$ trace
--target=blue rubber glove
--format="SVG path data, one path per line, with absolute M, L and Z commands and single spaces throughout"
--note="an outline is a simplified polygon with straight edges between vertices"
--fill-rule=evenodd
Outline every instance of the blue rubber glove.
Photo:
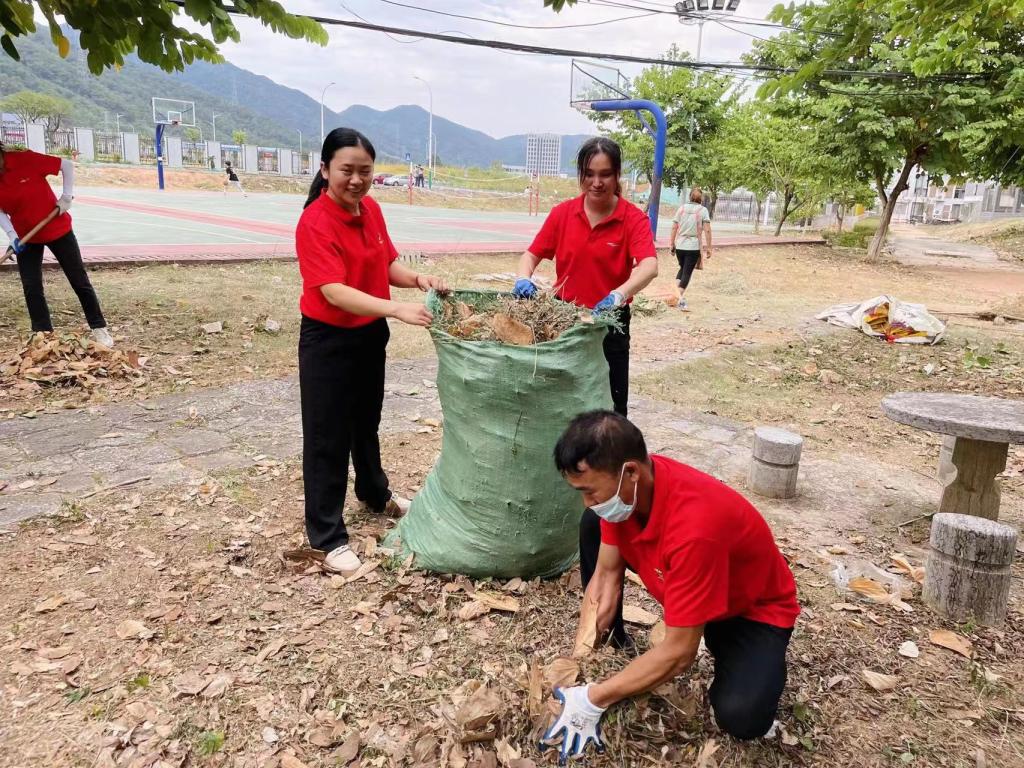
M 10 243 L 10 247 L 13 251 L 15 255 L 20 255 L 25 248 L 22 244 L 19 238 L 15 237 Z
M 598 313 L 613 309 L 618 307 L 625 303 L 625 298 L 620 292 L 614 291 L 595 305 L 593 312 Z
M 524 299 L 532 299 L 535 295 L 537 291 L 536 285 L 528 278 L 520 278 L 516 280 L 512 293 L 514 297 Z
M 565 689 L 559 688 L 554 689 L 554 697 L 563 703 L 563 708 L 559 717 L 545 734 L 539 745 L 541 750 L 556 746 L 558 738 L 562 740 L 559 757 L 559 764 L 564 765 L 569 757 L 577 757 L 582 755 L 591 741 L 599 753 L 604 751 L 605 747 L 600 735 L 600 720 L 606 710 L 591 703 L 588 693 L 589 685 Z

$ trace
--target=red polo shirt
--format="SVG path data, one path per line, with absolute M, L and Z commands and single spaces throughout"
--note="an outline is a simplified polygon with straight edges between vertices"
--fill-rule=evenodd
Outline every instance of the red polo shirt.
M 390 299 L 389 266 L 399 255 L 389 236 L 379 203 L 365 196 L 360 203 L 360 216 L 351 215 L 324 193 L 303 211 L 296 229 L 296 250 L 303 283 L 300 310 L 304 316 L 339 327 L 352 328 L 365 325 L 378 318 L 351 314 L 329 303 L 320 289 L 325 284 L 340 283 L 381 299 Z
M 632 270 L 643 259 L 657 257 L 648 217 L 636 206 L 620 197 L 616 208 L 609 217 L 592 227 L 584 209 L 584 195 L 557 205 L 552 209 L 528 250 L 538 258 L 555 259 L 557 295 L 561 299 L 592 308 L 612 291 L 627 281 Z
M 59 173 L 61 168 L 61 158 L 28 151 L 4 151 L 5 170 L 0 176 L 0 209 L 8 215 L 19 238 L 23 237 L 54 210 L 58 200 L 45 177 Z M 68 212 L 56 217 L 31 239 L 36 243 L 47 243 L 64 236 L 72 230 L 72 221 Z
M 617 546 L 628 563 L 640 577 L 652 596 L 663 605 L 666 626 L 689 627 L 738 616 L 784 628 L 792 628 L 799 613 L 795 582 L 764 518 L 744 497 L 716 479 L 693 468 L 663 456 L 653 455 L 654 489 L 652 508 L 643 529 L 635 514 L 623 522 L 614 524 L 601 520 L 602 543 Z

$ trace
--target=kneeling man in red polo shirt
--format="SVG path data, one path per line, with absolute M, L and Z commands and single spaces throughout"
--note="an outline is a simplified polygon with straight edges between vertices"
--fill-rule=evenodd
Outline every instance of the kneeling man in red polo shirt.
M 763 517 L 745 498 L 716 479 L 693 468 L 663 456 L 648 454 L 642 432 L 624 417 L 609 411 L 594 411 L 577 416 L 560 438 L 553 454 L 558 469 L 589 506 L 581 531 L 581 567 L 586 599 L 596 602 L 598 639 L 613 634 L 620 619 L 625 568 L 636 571 L 653 597 L 664 607 L 665 641 L 633 660 L 622 671 L 601 682 L 555 691 L 564 708 L 545 736 L 543 746 L 561 743 L 561 759 L 582 754 L 590 740 L 602 750 L 599 722 L 607 708 L 620 701 L 651 690 L 683 673 L 695 661 L 702 636 L 714 660 L 714 677 L 708 696 L 720 729 L 741 740 L 763 736 L 771 729 L 786 680 L 786 650 L 799 609 L 794 579 Z

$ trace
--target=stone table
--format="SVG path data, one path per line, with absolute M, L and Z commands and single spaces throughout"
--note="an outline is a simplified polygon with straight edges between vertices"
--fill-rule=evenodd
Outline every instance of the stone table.
M 892 420 L 917 428 L 946 435 L 943 453 L 948 456 L 940 464 L 940 479 L 945 483 L 938 512 L 980 516 L 992 520 L 998 519 L 1000 491 L 996 475 L 1005 470 L 1009 443 L 1024 444 L 1024 402 L 965 394 L 903 392 L 886 397 L 882 403 L 882 411 Z

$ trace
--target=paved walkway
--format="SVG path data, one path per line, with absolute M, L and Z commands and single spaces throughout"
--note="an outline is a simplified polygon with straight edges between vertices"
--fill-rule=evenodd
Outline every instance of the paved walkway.
M 247 468 L 267 459 L 282 460 L 297 458 L 301 452 L 301 429 L 296 378 L 253 382 L 156 398 L 149 401 L 116 404 L 0 422 L 0 479 L 8 485 L 0 495 L 0 525 L 10 531 L 16 521 L 57 512 L 63 503 L 132 480 L 131 489 L 144 492 L 200 481 L 214 471 Z M 804 515 L 834 515 L 839 530 L 870 510 L 893 506 L 901 518 L 929 511 L 938 486 L 909 471 L 878 465 L 861 455 L 822 460 L 807 449 L 801 464 L 801 500 L 774 504 Z M 638 399 L 631 403 L 631 417 L 644 430 L 650 450 L 679 458 L 742 489 L 749 457 L 750 429 L 719 417 L 689 412 L 658 401 Z M 436 361 L 429 359 L 390 362 L 381 431 L 386 434 L 413 433 L 424 427 L 417 419 L 441 417 L 435 385 Z
M 302 209 L 302 196 L 281 194 L 223 195 L 215 192 L 157 191 L 119 188 L 80 189 L 71 212 L 86 264 L 125 266 L 158 263 L 221 263 L 271 259 L 294 260 L 294 227 Z M 517 212 L 460 210 L 383 203 L 392 239 L 403 254 L 521 253 L 528 246 L 544 219 Z M 716 227 L 716 246 L 803 242 L 803 238 L 759 237 L 740 231 L 737 225 L 725 222 Z M 662 241 L 668 240 L 670 223 L 663 221 L 658 233 Z M 48 253 L 46 266 L 57 266 Z M 16 268 L 10 262 L 4 268 Z

